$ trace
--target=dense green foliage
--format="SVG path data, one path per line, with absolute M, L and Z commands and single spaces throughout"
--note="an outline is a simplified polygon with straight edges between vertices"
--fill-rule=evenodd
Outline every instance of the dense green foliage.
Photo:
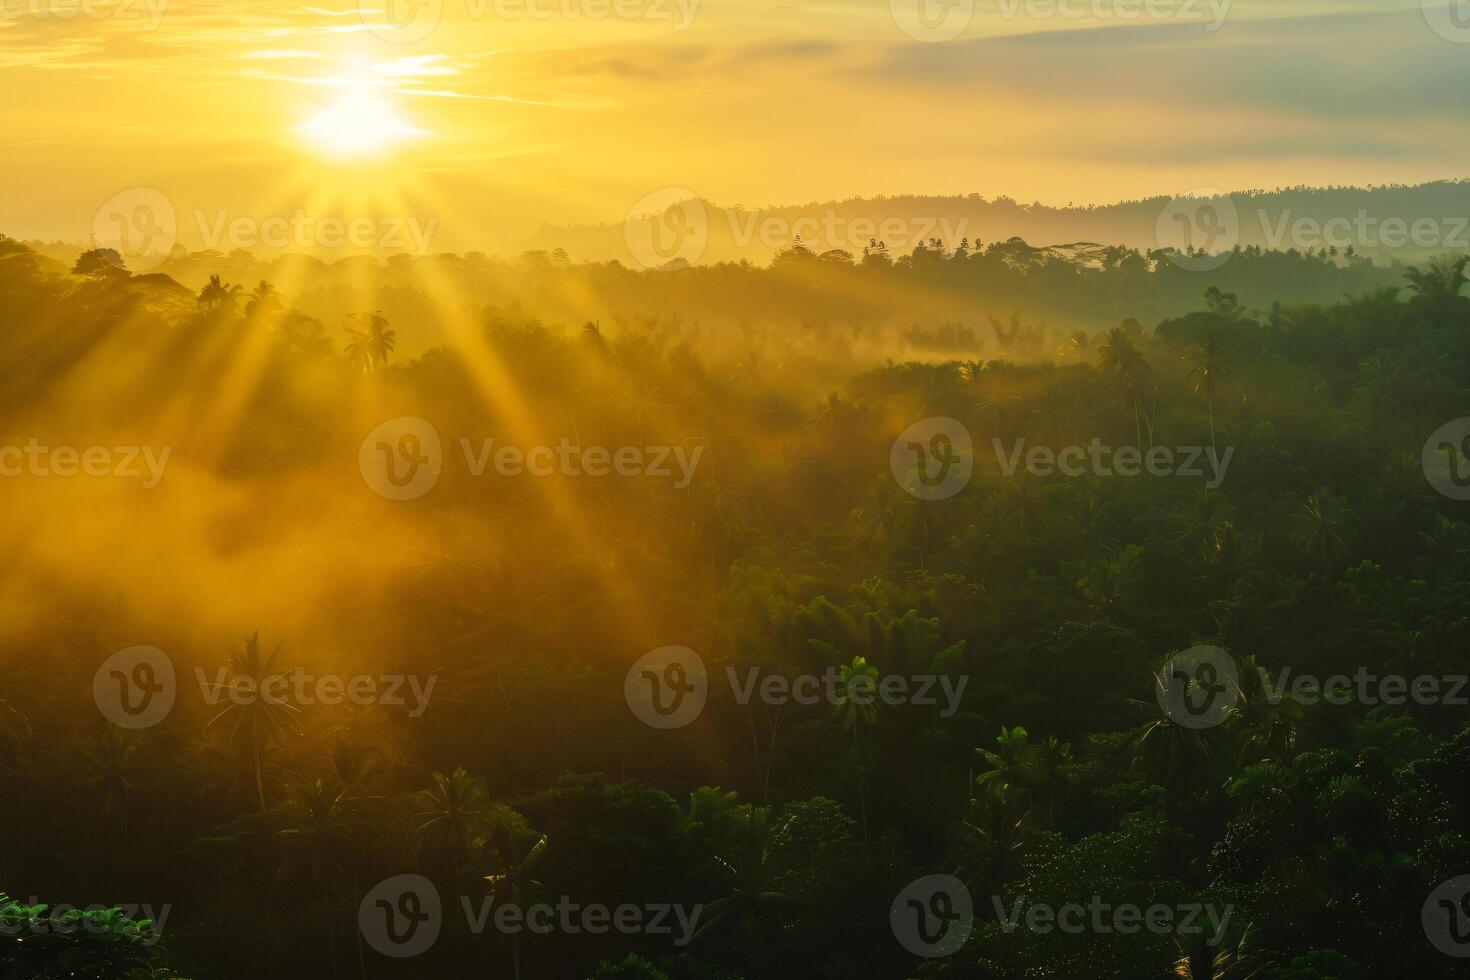
M 1419 911 L 1436 884 L 1470 869 L 1470 716 L 1458 705 L 1272 704 L 1254 673 L 1463 675 L 1470 646 L 1470 506 L 1436 494 L 1419 464 L 1425 438 L 1470 406 L 1470 299 L 1459 296 L 1464 261 L 1443 261 L 1327 304 L 1273 303 L 1308 278 L 1350 275 L 1327 258 L 1241 254 L 1218 276 L 1153 266 L 1137 255 L 1103 268 L 1015 273 L 1030 291 L 1090 297 L 1128 323 L 1098 334 L 1048 335 L 1023 352 L 1006 320 L 1024 298 L 997 300 L 995 325 L 960 325 L 951 361 L 874 358 L 914 323 L 884 322 L 859 346 L 848 327 L 778 315 L 789 282 L 821 283 L 789 265 L 655 273 L 574 267 L 563 275 L 616 276 L 660 296 L 722 276 L 748 281 L 768 320 L 722 330 L 669 316 L 569 329 L 533 320 L 499 296 L 460 313 L 473 332 L 411 360 L 393 350 L 417 328 L 367 301 L 331 325 L 217 279 L 196 295 L 163 276 L 131 276 L 106 261 L 66 276 L 15 243 L 0 242 L 0 409 L 9 432 L 89 445 L 144 432 L 169 442 L 205 519 L 176 496 L 127 498 L 137 548 L 167 573 L 138 582 L 126 555 L 78 532 L 64 555 L 38 550 L 23 527 L 10 534 L 29 586 L 6 585 L 7 626 L 0 711 L 0 886 L 16 893 L 170 905 L 164 939 L 173 967 L 189 977 L 503 976 L 693 980 L 931 976 L 1303 980 L 1466 975 L 1424 938 Z M 111 727 L 88 698 L 97 664 L 132 642 L 169 650 L 189 688 L 194 664 L 247 676 L 274 645 L 255 630 L 283 638 L 279 664 L 436 674 L 440 684 L 422 717 L 385 706 L 226 713 L 185 694 L 164 723 L 136 733 Z M 352 464 L 363 434 L 384 417 L 429 417 L 446 440 L 516 431 L 518 415 L 549 443 L 572 431 L 585 445 L 683 444 L 703 451 L 689 487 L 645 478 L 492 479 L 450 465 L 430 495 L 402 503 L 373 499 Z M 696 722 L 673 732 L 643 726 L 622 700 L 627 665 L 666 643 L 695 648 L 718 679 L 726 672 L 966 676 L 958 707 L 743 704 L 720 682 Z M 472 935 L 455 896 L 703 906 L 692 943 L 660 935 Z M 1115 903 L 1214 903 L 1235 910 L 1220 944 L 1203 949 L 1180 936 L 1007 931 L 992 902 L 1085 903 L 1098 894 Z M 1225 478 L 1004 475 L 989 447 L 1023 437 L 1035 443 L 1231 447 Z M 416 960 L 390 961 L 363 947 L 357 905 L 373 882 L 406 871 L 430 877 L 450 909 L 440 941 Z M 1155 674 L 1174 652 L 1203 643 L 1230 650 L 1242 668 L 1243 698 L 1222 726 L 1202 732 L 1171 723 L 1154 699 Z M 888 906 L 909 881 L 936 872 L 957 873 L 976 900 L 974 933 L 956 954 L 921 964 L 889 931 Z M 976 443 L 976 474 L 957 496 L 932 502 L 906 494 L 888 467 L 895 435 L 932 415 L 962 420 Z M 1136 283 L 1187 282 L 1201 309 L 1157 322 L 1130 306 Z M 352 540 L 370 544 L 323 568 L 312 555 Z M 236 393 L 232 425 L 210 427 L 221 392 Z M 902 288 L 922 289 L 922 259 L 914 259 Z M 296 603 L 300 620 L 251 619 Z

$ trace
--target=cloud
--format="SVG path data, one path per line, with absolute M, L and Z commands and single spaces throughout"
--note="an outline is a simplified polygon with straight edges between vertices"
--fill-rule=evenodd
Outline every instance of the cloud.
M 449 64 L 447 56 L 442 54 L 427 54 L 425 55 L 402 57 L 392 61 L 374 65 L 372 69 L 375 73 L 388 77 L 403 78 L 411 78 L 456 75 L 460 70 Z
M 241 60 L 311 59 L 320 59 L 322 56 L 320 52 L 301 50 L 279 49 L 265 49 L 245 53 L 237 57 Z
M 1458 112 L 1470 79 L 1470 63 L 1464 48 L 1434 34 L 1417 8 L 1390 11 L 1363 11 L 1228 22 L 1221 31 L 1209 35 L 1200 23 L 1167 23 L 1041 31 L 1013 36 L 924 45 L 887 45 L 875 63 L 851 74 L 886 84 L 932 89 L 958 85 L 991 98 L 1027 98 L 1067 104 L 1128 104 L 1192 110 L 1204 117 L 1211 113 L 1247 110 L 1273 115 L 1339 119 L 1429 116 Z

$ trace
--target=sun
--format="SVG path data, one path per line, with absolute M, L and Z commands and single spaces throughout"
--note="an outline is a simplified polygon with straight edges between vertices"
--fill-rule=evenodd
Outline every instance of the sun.
M 380 155 L 400 143 L 423 135 L 423 131 L 404 122 L 384 99 L 363 91 L 350 91 L 338 101 L 301 124 L 297 129 L 312 147 L 324 155 L 336 158 L 360 158 Z

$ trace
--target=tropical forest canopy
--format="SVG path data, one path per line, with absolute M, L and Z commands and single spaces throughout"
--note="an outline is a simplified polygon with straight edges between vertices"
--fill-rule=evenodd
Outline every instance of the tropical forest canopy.
M 1470 315 L 1462 255 L 1387 265 L 1360 256 L 1245 246 L 1208 272 L 1124 246 L 1071 254 L 1024 244 L 933 241 L 904 254 L 828 255 L 791 245 L 770 262 L 636 269 L 544 251 L 508 261 L 469 254 L 341 261 L 186 252 L 143 274 L 104 249 L 59 256 L 0 239 L 0 384 L 8 572 L 0 578 L 0 968 L 7 976 L 308 977 L 766 978 L 1448 978 L 1466 974 L 1425 932 L 1434 889 L 1470 869 L 1470 718 L 1446 681 L 1437 698 L 1270 696 L 1277 677 L 1464 677 L 1470 633 L 1470 506 L 1433 480 L 1425 442 L 1470 405 Z M 371 889 L 404 874 L 430 881 L 444 908 L 431 947 L 396 959 L 365 926 Z M 660 728 L 639 710 L 640 659 L 669 646 L 693 652 L 705 668 L 707 703 L 684 725 Z M 1180 650 L 1222 650 L 1238 672 L 1230 709 L 1205 728 L 1181 723 L 1160 692 Z M 931 874 L 962 881 L 974 908 L 953 948 L 905 944 L 896 896 Z M 670 928 L 473 928 L 483 904 L 668 908 Z M 1207 931 L 1030 928 L 1024 909 L 1096 904 L 1206 909 Z M 1097 446 L 1207 458 L 1200 473 L 1032 466 L 1026 450 Z M 954 442 L 900 435 L 937 418 L 969 435 L 968 479 L 944 495 L 924 491 L 925 454 L 958 465 Z M 368 678 L 367 698 L 233 696 L 270 676 Z M 167 658 L 170 707 L 144 725 L 104 707 L 164 689 L 163 660 L 109 660 L 141 646 Z M 930 679 L 929 697 L 861 698 L 859 679 Z M 66 934 L 33 932 L 59 903 L 106 906 Z M 802 678 L 837 678 L 831 692 L 799 702 Z

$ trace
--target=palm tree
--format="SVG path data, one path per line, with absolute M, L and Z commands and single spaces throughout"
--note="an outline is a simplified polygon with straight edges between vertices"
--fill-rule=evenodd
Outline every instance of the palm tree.
M 1173 720 L 1163 708 L 1164 698 L 1161 693 L 1154 707 L 1159 715 L 1139 729 L 1135 739 L 1135 763 L 1154 784 L 1165 789 L 1167 807 L 1172 815 L 1187 796 L 1196 791 L 1207 791 L 1216 785 L 1215 774 L 1219 771 L 1224 745 L 1220 726 L 1200 728 L 1187 727 Z M 1167 689 L 1168 679 L 1161 674 L 1155 676 L 1156 694 Z
M 1048 524 L 1052 492 L 1027 470 L 1019 470 L 1015 478 L 1007 482 L 1000 508 L 1001 516 L 1008 520 L 1014 520 L 1021 531 L 1028 536 L 1038 535 Z
M 878 671 L 861 656 L 856 656 L 847 664 L 842 665 L 839 671 L 841 686 L 833 698 L 830 715 L 839 721 L 843 728 L 853 733 L 857 785 L 864 830 L 864 840 L 867 841 L 868 828 L 863 777 L 861 769 L 861 747 L 859 735 L 861 727 L 875 724 L 878 719 L 877 691 Z M 853 691 L 856 684 L 861 690 Z
M 1176 935 L 1175 940 L 1180 956 L 1175 963 L 1172 975 L 1183 980 L 1253 980 L 1260 975 L 1262 970 L 1259 927 L 1252 923 L 1241 929 L 1238 937 L 1232 936 L 1237 931 L 1234 927 L 1227 930 L 1227 935 L 1216 944 L 1211 943 L 1212 937 L 1204 930 L 1198 930 L 1188 936 Z
M 1243 581 L 1243 576 L 1253 569 L 1259 549 L 1259 538 L 1248 536 L 1239 531 L 1232 523 L 1226 522 L 1219 532 L 1212 561 L 1224 575 L 1224 595 L 1229 596 L 1234 594 L 1237 584 Z
M 900 509 L 895 522 L 895 528 L 903 532 L 917 548 L 919 568 L 923 569 L 932 544 L 943 541 L 945 524 L 942 507 L 945 502 L 906 495 L 900 502 Z
M 1100 367 L 1105 371 L 1115 374 L 1121 381 L 1126 403 L 1130 405 L 1134 414 L 1137 446 L 1142 449 L 1141 424 L 1149 419 L 1144 408 L 1144 395 L 1149 389 L 1150 368 L 1146 360 L 1137 348 L 1134 338 L 1137 331 L 1126 324 L 1107 331 L 1097 349 Z
M 1464 269 L 1470 259 L 1468 255 L 1445 254 L 1433 258 L 1425 268 L 1409 267 L 1405 273 L 1405 277 L 1423 302 L 1435 309 L 1443 310 L 1459 295 L 1465 281 Z
M 1470 526 L 1438 514 L 1430 531 L 1419 531 L 1416 538 L 1422 553 L 1409 562 L 1407 568 L 1412 575 L 1422 578 L 1432 584 L 1437 584 L 1446 574 L 1456 581 L 1462 577 L 1462 572 L 1470 558 Z
M 386 364 L 396 345 L 396 332 L 388 328 L 388 321 L 377 311 L 369 314 L 355 314 L 349 317 L 349 324 L 365 322 L 365 327 L 349 325 L 346 329 L 348 340 L 346 351 L 352 364 L 366 373 Z
M 1305 501 L 1293 516 L 1293 536 L 1304 557 L 1326 572 L 1348 557 L 1356 533 L 1353 523 L 1357 517 L 1343 498 L 1331 496 L 1325 489 L 1320 489 Z
M 1013 438 L 1020 435 L 1025 421 L 1025 405 L 1020 395 L 1007 395 L 995 394 L 974 405 L 972 410 L 977 418 L 991 431 L 1000 436 Z
M 745 805 L 746 819 L 736 838 L 735 851 L 727 857 L 716 855 L 713 860 L 728 881 L 726 895 L 705 905 L 705 922 L 695 934 L 696 938 L 730 924 L 743 934 L 761 922 L 767 915 L 793 900 L 781 890 L 780 877 L 772 859 L 775 840 L 785 828 L 772 828 L 769 824 L 769 813 L 767 808 Z
M 1207 401 L 1211 444 L 1212 449 L 1216 449 L 1216 439 L 1213 407 L 1215 396 L 1220 385 L 1231 378 L 1230 370 L 1225 361 L 1222 345 L 1217 335 L 1212 332 L 1200 346 L 1198 357 L 1189 375 L 1195 393 L 1204 395 Z
M 1084 360 L 1088 355 L 1091 343 L 1091 337 L 1083 330 L 1074 330 L 1068 336 L 1065 344 L 1061 350 L 1062 355 Z
M 1140 356 L 1134 344 L 1132 332 L 1122 325 L 1105 331 L 1095 348 L 1098 355 L 1099 367 L 1105 370 L 1120 370 L 1124 364 L 1136 359 Z
M 975 753 L 983 758 L 990 768 L 978 777 L 977 781 L 982 787 L 997 783 L 1022 791 L 1028 790 L 1034 781 L 1035 773 L 1032 767 L 1032 747 L 1029 743 L 1029 735 L 1025 728 L 1018 726 L 1008 729 L 1002 726 L 996 740 L 996 751 L 992 752 L 983 748 L 977 748 Z
M 1064 800 L 1076 774 L 1076 761 L 1071 745 L 1051 736 L 1034 748 L 1032 767 L 1035 784 L 1035 797 L 1044 801 L 1047 826 L 1054 826 L 1058 803 Z
M 196 300 L 198 306 L 210 313 L 232 308 L 242 288 L 239 284 L 224 283 L 218 273 L 210 276 L 207 284 L 203 287 Z
M 513 854 L 509 827 L 504 824 L 496 824 L 488 838 L 501 871 L 484 877 L 492 896 L 508 895 L 513 905 L 522 906 L 524 889 L 538 889 L 541 884 L 530 877 L 530 873 L 543 857 L 548 845 L 548 839 L 544 834 L 539 837 L 523 857 L 517 860 Z M 513 960 L 513 978 L 520 980 L 520 945 L 521 931 L 517 930 L 512 936 Z
M 1178 506 L 1171 516 L 1172 530 L 1164 540 L 1175 547 L 1191 559 L 1207 564 L 1218 555 L 1225 530 L 1229 525 L 1230 506 L 1221 495 L 1211 496 L 1207 489 L 1202 489 L 1195 498 L 1193 507 Z
M 0 736 L 8 736 L 13 742 L 0 737 L 0 750 L 9 750 L 14 743 L 23 741 L 31 736 L 33 731 L 30 719 L 14 702 L 15 692 L 19 690 L 18 679 L 31 672 L 28 670 L 11 673 L 0 677 Z M 3 753 L 0 753 L 0 764 L 14 762 Z
M 377 824 L 351 795 L 347 787 L 333 788 L 320 777 L 288 790 L 287 798 L 266 816 L 274 823 L 269 837 L 282 853 L 276 880 L 287 885 L 304 879 L 316 887 L 322 898 L 333 977 L 337 975 L 336 951 L 332 925 L 331 881 L 356 865 L 357 859 L 367 854 L 365 844 L 378 830 Z
M 134 776 L 139 770 L 137 755 L 138 744 L 133 734 L 109 725 L 106 733 L 84 748 L 82 754 L 87 770 L 86 782 L 97 788 L 101 799 L 100 811 L 103 817 L 110 819 L 122 814 L 122 844 L 125 850 L 129 845 L 129 799 Z
M 1358 365 L 1359 380 L 1353 385 L 1353 391 L 1378 412 L 1393 412 L 1403 421 L 1410 421 L 1410 395 L 1417 383 L 1413 373 L 1405 368 L 1398 357 L 1388 351 L 1379 351 L 1363 359 Z
M 1295 698 L 1286 696 L 1272 702 L 1262 680 L 1262 670 L 1252 654 L 1239 657 L 1239 698 L 1227 717 L 1227 723 L 1239 738 L 1241 746 L 1238 763 L 1242 767 L 1267 759 L 1290 765 L 1296 753 L 1296 729 L 1302 718 L 1301 706 Z
M 1114 558 L 1099 558 L 1086 563 L 1084 576 L 1077 581 L 1078 587 L 1096 612 L 1111 622 L 1119 622 L 1126 618 L 1138 582 L 1142 551 L 1141 545 L 1130 545 Z
M 360 783 L 376 773 L 393 770 L 404 763 L 403 729 L 388 713 L 388 709 L 379 703 L 363 705 L 350 702 L 343 705 L 337 718 L 322 729 L 321 738 L 332 742 L 332 760 L 345 782 Z
M 283 675 L 270 669 L 281 649 L 279 642 L 269 654 L 262 654 L 258 629 L 247 637 L 242 648 L 230 648 L 229 677 L 220 693 L 228 692 L 225 706 L 208 722 L 208 728 L 231 718 L 228 740 L 231 751 L 238 756 L 241 752 L 248 753 L 255 782 L 260 809 L 263 813 L 267 808 L 263 784 L 263 754 L 274 744 L 282 744 L 287 733 L 293 730 L 293 717 L 299 713 L 299 707 L 287 703 L 270 693 L 271 681 Z
M 651 380 L 636 376 L 632 378 L 626 397 L 619 405 L 622 410 L 633 417 L 637 431 L 638 445 L 644 445 L 644 424 L 648 417 L 668 404 L 661 391 Z
M 981 878 L 987 886 L 1002 883 L 1012 878 L 1020 866 L 1020 855 L 1026 844 L 1027 832 L 1026 822 L 1030 812 L 1030 805 L 1024 793 L 998 781 L 987 784 L 981 792 L 971 800 L 967 815 L 961 826 L 970 855 L 965 862 L 971 869 L 970 878 Z
M 283 310 L 284 306 L 279 293 L 271 283 L 262 280 L 250 293 L 245 306 L 245 315 L 252 320 L 267 321 Z
M 432 785 L 416 794 L 412 802 L 417 818 L 413 828 L 415 838 L 420 845 L 445 854 L 455 875 L 459 874 L 468 859 L 472 844 L 488 828 L 491 809 L 489 793 L 484 780 L 469 774 L 461 766 L 447 776 L 439 772 L 432 774 Z

